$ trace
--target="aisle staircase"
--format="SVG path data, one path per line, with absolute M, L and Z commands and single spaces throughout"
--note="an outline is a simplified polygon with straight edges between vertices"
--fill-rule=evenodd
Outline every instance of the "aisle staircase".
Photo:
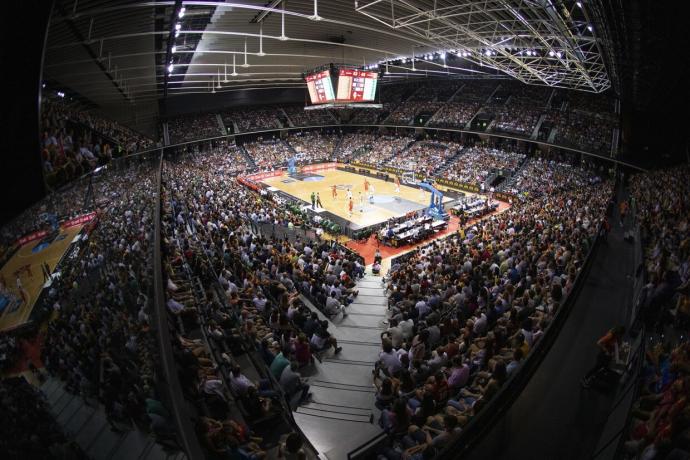
M 242 153 L 246 159 L 247 162 L 250 167 L 250 169 L 254 169 L 258 168 L 254 160 L 243 145 L 238 145 L 238 148 Z
M 301 429 L 324 457 L 330 460 L 345 460 L 349 452 L 382 432 L 377 422 L 380 412 L 374 407 L 375 397 L 371 371 L 380 351 L 380 336 L 386 327 L 383 323 L 387 312 L 387 300 L 380 277 L 368 274 L 356 284 L 360 295 L 346 308 L 348 315 L 344 317 L 339 315 L 329 322 L 329 331 L 337 340 L 342 350 L 337 356 L 330 349 L 307 373 L 312 397 L 311 401 L 295 410 L 294 417 Z M 329 320 L 306 299 L 302 298 L 306 305 L 318 314 L 320 319 Z
M 442 174 L 454 164 L 458 161 L 458 160 L 463 154 L 464 150 L 465 149 L 461 148 L 456 151 L 454 155 L 449 158 L 435 170 L 433 171 L 432 175 L 436 177 L 442 176 Z
M 183 452 L 177 451 L 167 451 L 154 439 L 153 435 L 147 434 L 135 428 L 117 425 L 117 430 L 113 429 L 111 423 L 107 420 L 104 408 L 96 402 L 91 402 L 87 404 L 83 398 L 67 391 L 62 380 L 50 377 L 39 387 L 46 397 L 52 413 L 68 438 L 74 439 L 87 456 L 95 460 L 123 459 L 158 460 L 182 460 L 187 458 Z
M 164 121 L 162 125 L 164 146 L 166 146 L 170 145 L 170 138 L 169 134 L 168 123 Z
M 216 119 L 219 129 L 223 136 L 229 134 L 227 129 L 220 114 L 218 113 L 215 115 Z

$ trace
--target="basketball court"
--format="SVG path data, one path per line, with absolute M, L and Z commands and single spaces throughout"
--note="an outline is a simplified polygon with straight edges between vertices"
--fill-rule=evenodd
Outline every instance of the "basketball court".
M 384 222 L 391 218 L 395 218 L 429 207 L 432 193 L 413 186 L 400 185 L 397 192 L 396 183 L 331 168 L 310 172 L 303 172 L 290 176 L 286 174 L 279 176 L 260 179 L 265 184 L 311 204 L 311 193 L 318 193 L 321 203 L 321 208 L 353 223 L 358 227 L 366 227 Z M 349 207 L 348 190 L 351 191 L 353 208 L 350 214 Z M 444 203 L 451 202 L 452 198 L 444 197 Z M 369 192 L 365 191 L 365 181 L 368 182 Z M 338 196 L 333 197 L 333 186 Z
M 0 313 L 0 331 L 11 329 L 22 325 L 28 320 L 34 305 L 39 296 L 45 281 L 42 269 L 42 264 L 47 264 L 51 273 L 69 247 L 75 237 L 81 230 L 84 225 L 76 225 L 66 228 L 61 228 L 57 234 L 34 240 L 21 246 L 0 270 L 0 280 L 4 286 L 4 293 L 0 293 L 0 305 L 2 309 Z M 17 284 L 18 277 L 22 287 L 20 291 Z

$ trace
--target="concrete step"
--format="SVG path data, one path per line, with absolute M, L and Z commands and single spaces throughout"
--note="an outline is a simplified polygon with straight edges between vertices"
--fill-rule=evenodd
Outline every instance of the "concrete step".
M 371 414 L 363 415 L 357 415 L 325 410 L 326 409 L 311 409 L 307 407 L 299 407 L 296 412 L 300 414 L 322 418 L 345 421 L 365 423 L 369 423 Z
M 358 304 L 377 305 L 388 306 L 388 301 L 387 297 L 381 295 L 375 296 L 366 295 L 360 294 L 354 300 L 352 304 Z
M 358 284 L 356 288 L 359 292 L 359 295 L 355 299 L 355 300 L 360 296 L 365 296 L 380 297 L 384 296 L 384 292 L 380 283 L 378 287 L 361 287 Z
M 349 315 L 357 314 L 366 315 L 371 315 L 376 316 L 382 319 L 386 317 L 388 310 L 387 306 L 382 305 L 362 304 L 354 303 L 345 308 Z
M 380 323 L 386 318 L 380 315 L 372 316 L 368 314 L 358 314 L 350 312 L 347 308 L 349 314 L 341 320 L 335 323 L 337 328 L 344 327 L 366 327 L 383 328 L 383 325 Z

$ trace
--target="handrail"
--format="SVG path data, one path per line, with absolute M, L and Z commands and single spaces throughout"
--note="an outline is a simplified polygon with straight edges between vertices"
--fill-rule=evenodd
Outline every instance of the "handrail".
M 172 346 L 167 319 L 163 278 L 161 242 L 161 197 L 163 153 L 161 148 L 161 152 L 156 173 L 156 192 L 154 208 L 154 243 L 153 254 L 154 284 L 154 306 L 152 314 L 158 337 L 159 346 L 160 364 L 163 370 L 162 378 L 165 382 L 168 392 L 171 410 L 180 443 L 188 458 L 193 460 L 205 458 L 188 415 L 181 405 L 184 405 L 184 399 L 179 381 L 172 351 Z

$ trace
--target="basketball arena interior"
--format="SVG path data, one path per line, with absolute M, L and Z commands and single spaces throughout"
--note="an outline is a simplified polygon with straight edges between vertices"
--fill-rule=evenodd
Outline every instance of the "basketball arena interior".
M 0 456 L 5 459 L 182 460 L 429 460 L 433 459 L 562 460 L 690 460 L 690 153 L 688 141 L 688 43 L 682 2 L 643 0 L 152 0 L 5 2 L 3 154 L 0 172 Z

